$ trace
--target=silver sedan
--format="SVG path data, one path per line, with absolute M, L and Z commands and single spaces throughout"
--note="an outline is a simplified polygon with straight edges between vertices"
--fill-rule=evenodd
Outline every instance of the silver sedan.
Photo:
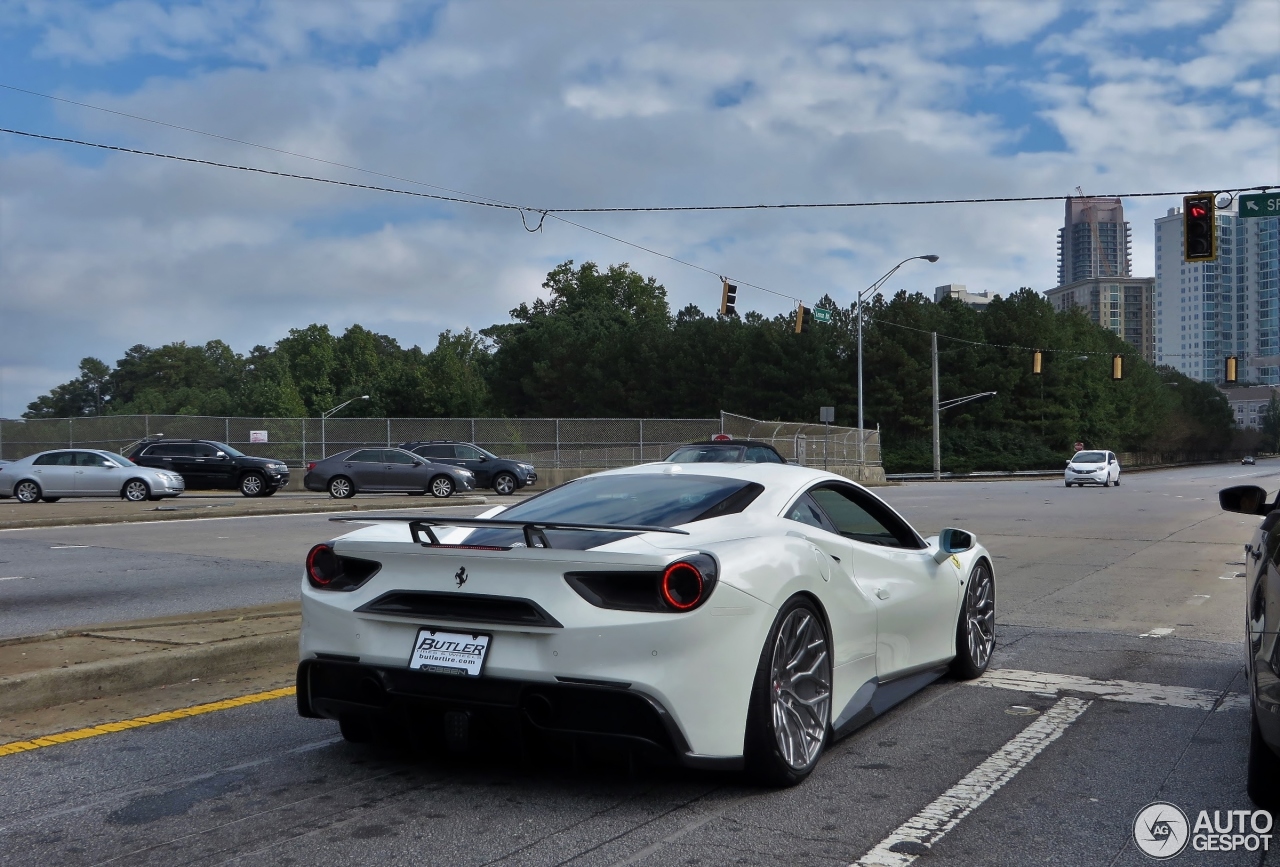
M 177 496 L 185 491 L 185 483 L 182 477 L 175 473 L 138 466 L 125 457 L 108 451 L 81 449 L 63 449 L 43 452 L 0 466 L 0 498 L 15 498 L 23 503 L 55 502 L 64 497 L 118 497 L 134 502 Z

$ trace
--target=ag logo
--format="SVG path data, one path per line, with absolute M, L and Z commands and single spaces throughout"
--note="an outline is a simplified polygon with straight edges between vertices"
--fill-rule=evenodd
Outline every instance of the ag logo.
M 458 571 L 455 573 L 454 577 L 458 587 L 462 587 L 468 579 L 468 575 L 465 567 L 460 567 Z
M 1164 802 L 1155 802 L 1145 807 L 1134 819 L 1133 835 L 1136 845 L 1145 855 L 1158 860 L 1166 860 L 1179 855 L 1187 845 L 1189 838 L 1189 825 L 1186 815 L 1177 806 Z

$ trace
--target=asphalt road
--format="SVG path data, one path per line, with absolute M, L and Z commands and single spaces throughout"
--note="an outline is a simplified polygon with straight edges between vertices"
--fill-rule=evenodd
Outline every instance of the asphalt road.
M 0 531 L 0 639 L 76 626 L 274 603 L 298 599 L 304 557 L 313 545 L 346 532 L 344 526 L 329 522 L 330 514 L 316 514 L 200 519 Z M 474 515 L 493 506 L 432 510 L 432 514 Z
M 1000 639 L 992 669 L 1038 673 L 1038 687 L 990 677 L 979 685 L 942 680 L 832 748 L 804 786 L 778 791 L 755 789 L 733 775 L 650 769 L 526 767 L 487 755 L 457 760 L 431 750 L 387 751 L 344 744 L 330 722 L 298 719 L 291 700 L 282 699 L 0 758 L 0 864 L 438 864 L 619 865 L 908 863 L 917 852 L 901 830 L 938 824 L 939 814 L 955 819 L 918 864 L 1148 864 L 1131 839 L 1134 817 L 1156 799 L 1178 805 L 1194 824 L 1199 811 L 1250 810 L 1242 787 L 1249 718 L 1242 708 L 1240 548 L 1257 520 L 1219 513 L 1214 495 L 1220 486 L 1254 480 L 1274 489 L 1275 466 L 1219 466 L 1127 475 L 1120 489 L 1063 489 L 1061 481 L 919 484 L 879 491 L 927 534 L 950 525 L 975 530 L 995 556 L 1000 596 Z M 324 522 L 282 523 L 266 538 L 207 539 L 217 522 L 194 525 L 186 541 L 139 535 L 129 526 L 0 535 L 0 558 L 12 543 L 54 545 L 95 529 L 108 533 L 90 541 L 105 550 L 246 563 L 267 547 L 288 572 Z M 1260 852 L 1197 852 L 1189 848 L 1170 863 L 1224 865 L 1280 863 L 1280 857 Z M 1089 680 L 1125 680 L 1129 685 L 1102 698 Z M 12 591 L 0 581 L 0 608 Z

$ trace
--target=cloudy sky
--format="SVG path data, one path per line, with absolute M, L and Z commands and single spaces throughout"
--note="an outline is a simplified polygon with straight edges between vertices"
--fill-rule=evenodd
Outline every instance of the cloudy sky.
M 532 207 L 820 202 L 1036 195 L 1213 189 L 1280 183 L 1280 2 L 1088 2 L 921 0 L 763 3 L 746 0 L 342 2 L 0 0 L 0 127 L 424 192 L 436 186 Z M 904 256 L 937 252 L 939 264 L 910 263 L 886 288 L 927 291 L 949 281 L 1001 293 L 1054 286 L 1062 202 L 761 212 L 567 216 L 584 225 L 702 266 L 712 275 L 550 219 L 541 233 L 526 233 L 518 213 L 330 186 L 23 138 L 0 133 L 0 416 L 17 416 L 36 395 L 71 377 L 85 354 L 113 362 L 131 345 L 223 339 L 242 352 L 314 321 L 340 330 L 355 322 L 429 348 L 441 330 L 486 327 L 538 294 L 545 272 L 563 260 L 628 263 L 666 285 L 673 306 L 717 307 L 721 273 L 811 301 L 826 293 L 846 302 Z M 1179 201 L 1167 198 L 1126 200 L 1138 277 L 1152 274 L 1152 220 Z M 743 287 L 738 307 L 772 315 L 792 308 L 792 301 Z M 255 147 L 6 89 L 17 88 L 266 146 Z M 268 147 L 392 175 L 398 180 L 278 153 Z

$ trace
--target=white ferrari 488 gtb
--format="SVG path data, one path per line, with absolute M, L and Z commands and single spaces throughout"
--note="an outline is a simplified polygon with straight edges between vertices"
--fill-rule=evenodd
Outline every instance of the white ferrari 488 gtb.
M 974 679 L 986 669 L 994 646 L 996 588 L 991 558 L 969 533 L 952 528 L 926 540 L 880 498 L 837 475 L 792 465 L 660 463 L 598 473 L 473 518 L 421 515 L 335 518 L 372 524 L 311 549 L 306 562 L 297 697 L 302 716 L 336 719 L 347 740 L 367 741 L 390 726 L 456 750 L 490 738 L 521 745 L 548 739 L 579 745 L 619 745 L 635 753 L 662 753 L 690 767 L 744 769 L 768 784 L 796 784 L 812 771 L 825 747 L 944 674 Z

